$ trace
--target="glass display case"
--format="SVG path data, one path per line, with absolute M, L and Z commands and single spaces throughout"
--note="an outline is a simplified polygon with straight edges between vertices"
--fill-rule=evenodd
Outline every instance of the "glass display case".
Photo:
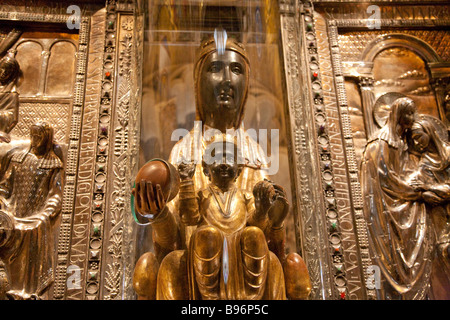
M 194 65 L 202 40 L 212 37 L 218 39 L 234 38 L 243 44 L 248 56 L 249 64 L 249 86 L 243 120 L 244 128 L 255 132 L 260 143 L 267 155 L 273 160 L 269 167 L 271 179 L 286 188 L 290 200 L 292 201 L 291 181 L 289 172 L 288 135 L 286 124 L 286 102 L 282 70 L 281 43 L 275 5 L 269 1 L 249 1 L 244 4 L 211 2 L 188 1 L 183 4 L 175 5 L 162 1 L 147 2 L 144 35 L 144 49 L 142 73 L 142 110 L 141 121 L 140 166 L 154 158 L 169 159 L 171 150 L 181 137 L 176 136 L 176 132 L 190 131 L 200 119 L 196 115 L 196 106 L 194 82 Z M 290 235 L 288 243 L 289 248 L 297 251 L 293 217 L 291 212 Z
M 248 86 L 240 122 L 226 129 L 241 129 L 253 139 L 266 157 L 266 162 L 261 169 L 273 183 L 282 186 L 286 191 L 286 196 L 290 205 L 285 225 L 286 231 L 285 252 L 301 252 L 301 245 L 298 214 L 298 210 L 293 203 L 295 191 L 292 181 L 292 172 L 289 164 L 292 160 L 289 150 L 290 140 L 289 123 L 283 67 L 282 44 L 280 36 L 280 23 L 277 3 L 273 1 L 222 2 L 218 1 L 186 1 L 182 3 L 173 3 L 165 1 L 148 1 L 143 4 L 144 29 L 143 37 L 142 80 L 142 101 L 139 168 L 153 158 L 169 159 L 176 143 L 194 128 L 201 129 L 203 136 L 213 122 L 202 117 L 199 110 L 203 107 L 200 100 L 202 83 L 196 67 L 204 42 L 209 39 L 214 42 L 218 52 L 226 50 L 228 42 L 234 41 L 240 45 L 247 61 Z M 144 225 L 137 229 L 137 258 L 152 248 L 152 226 Z M 246 155 L 247 167 L 261 166 L 262 159 L 249 159 L 253 151 L 249 150 Z M 253 183 L 242 184 L 248 191 L 252 191 Z M 237 99 L 239 89 L 233 89 Z

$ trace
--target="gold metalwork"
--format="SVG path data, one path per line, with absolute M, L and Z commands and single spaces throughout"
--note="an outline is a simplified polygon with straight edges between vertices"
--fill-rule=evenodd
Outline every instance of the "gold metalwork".
M 30 128 L 31 143 L 29 149 L 13 152 L 8 159 L 9 164 L 3 171 L 0 186 L 0 194 L 2 229 L 0 229 L 0 237 L 7 237 L 1 242 L 0 257 L 4 264 L 6 272 L 9 278 L 9 290 L 5 293 L 9 299 L 38 299 L 45 298 L 48 289 L 54 278 L 54 260 L 53 235 L 58 218 L 61 211 L 63 175 L 63 163 L 61 159 L 61 151 L 53 141 L 53 129 L 45 123 L 38 123 Z
M 16 89 L 16 83 L 19 76 L 20 69 L 19 65 L 15 59 L 14 54 L 10 52 L 0 60 L 0 142 L 10 142 L 11 140 L 9 134 L 18 121 L 19 95 Z
M 369 230 L 371 250 L 375 261 L 380 268 L 385 281 L 380 293 L 386 299 L 424 299 L 429 292 L 434 243 L 433 230 L 438 234 L 438 251 L 443 264 L 447 263 L 447 267 L 439 271 L 448 274 L 448 261 L 445 257 L 448 244 L 448 210 L 450 191 L 448 175 L 449 147 L 447 134 L 443 125 L 439 120 L 431 116 L 417 116 L 415 102 L 408 97 L 400 97 L 393 102 L 386 123 L 375 137 L 369 141 L 364 152 L 361 167 L 361 182 L 365 203 L 365 214 Z
M 263 169 L 265 156 L 258 144 L 247 135 L 241 125 L 249 83 L 249 63 L 244 47 L 231 38 L 220 44 L 210 39 L 203 43 L 199 52 L 194 74 L 197 108 L 197 124 L 189 134 L 175 145 L 168 161 L 176 166 L 188 162 L 190 169 L 180 167 L 181 184 L 179 195 L 167 204 L 160 186 L 153 187 L 149 181 L 142 180 L 133 191 L 138 221 L 151 223 L 153 229 L 155 253 L 160 266 L 157 281 L 157 299 L 283 299 L 287 297 L 293 299 L 305 299 L 310 291 L 309 275 L 300 256 L 294 252 L 287 256 L 284 250 L 285 233 L 283 221 L 286 216 L 288 203 L 283 188 L 268 181 Z M 245 166 L 227 166 L 233 173 L 224 174 L 221 179 L 213 179 L 213 167 L 201 164 L 212 139 L 204 135 L 204 130 L 216 130 L 212 137 L 219 137 L 228 129 L 234 129 L 238 137 L 242 137 L 238 146 Z M 140 284 L 148 281 L 154 276 L 140 272 L 145 269 L 138 263 L 135 267 L 134 286 L 140 298 L 153 296 L 143 289 Z M 286 292 L 283 266 L 289 277 L 291 291 Z M 286 270 L 302 270 L 293 277 L 294 273 Z M 267 190 L 271 190 L 273 196 L 268 196 Z M 219 48 L 221 44 L 224 48 L 222 53 Z

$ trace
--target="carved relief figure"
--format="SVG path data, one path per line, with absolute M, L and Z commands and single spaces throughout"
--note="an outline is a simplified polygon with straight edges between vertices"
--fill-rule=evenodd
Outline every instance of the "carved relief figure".
M 18 93 L 16 90 L 16 83 L 20 70 L 18 62 L 16 61 L 12 52 L 10 52 L 0 60 L 0 142 L 10 142 L 11 140 L 9 133 L 17 123 L 18 119 L 19 97 Z
M 422 115 L 417 118 L 408 137 L 408 141 L 411 158 L 411 167 L 412 173 L 409 178 L 410 185 L 414 185 L 423 190 L 422 194 L 423 198 L 427 200 L 427 211 L 432 221 L 432 225 L 435 236 L 435 245 L 436 255 L 434 259 L 433 277 L 432 282 L 434 299 L 448 299 L 450 286 L 450 261 L 449 257 L 450 229 L 450 146 L 446 129 L 443 123 L 434 117 Z
M 0 60 L 0 142 L 11 142 L 9 135 L 10 132 L 16 124 L 18 120 L 19 96 L 16 90 L 17 81 L 20 74 L 20 66 L 14 57 L 15 51 L 11 47 L 15 44 L 22 34 L 22 31 L 17 29 L 12 29 L 0 44 L 0 56 L 3 56 Z
M 201 45 L 194 71 L 197 123 L 193 130 L 175 145 L 168 161 L 176 167 L 182 163 L 194 161 L 196 166 L 191 179 L 195 194 L 202 190 L 206 190 L 210 182 L 202 167 L 203 156 L 211 138 L 224 133 L 229 129 L 233 129 L 239 138 L 239 147 L 244 163 L 241 174 L 236 176 L 235 188 L 251 194 L 256 184 L 268 177 L 262 168 L 266 163 L 265 156 L 258 144 L 245 133 L 242 122 L 249 83 L 249 61 L 244 48 L 233 37 L 219 45 L 211 38 Z M 187 264 L 189 259 L 185 251 L 198 236 L 191 240 L 191 235 L 196 232 L 197 224 L 192 225 L 183 219 L 181 192 L 170 202 L 165 203 L 162 192 L 148 181 L 138 181 L 134 191 L 136 214 L 135 218 L 141 223 L 148 223 L 152 224 L 155 253 L 158 261 L 153 261 L 151 255 L 144 254 L 135 266 L 134 284 L 140 298 L 155 298 L 155 291 L 146 289 L 157 285 L 141 285 L 145 283 L 154 283 L 155 279 L 148 270 L 156 270 L 161 262 L 160 275 L 163 271 L 163 265 L 170 266 L 167 270 L 181 267 L 179 275 L 175 271 L 166 272 L 166 280 L 171 277 L 174 283 L 186 283 L 185 288 L 181 284 L 177 289 L 170 287 L 164 293 L 166 299 L 188 299 L 194 296 L 187 284 L 186 272 L 181 265 Z M 290 270 L 299 268 L 303 271 L 297 274 L 297 278 L 290 276 L 297 273 L 288 271 L 286 283 L 290 283 L 290 298 L 305 298 L 310 290 L 309 278 L 304 263 L 298 254 L 292 253 L 287 257 L 284 249 L 285 235 L 284 225 L 281 221 L 279 226 L 265 229 L 265 235 L 270 250 L 276 254 L 283 266 Z M 282 190 L 281 187 L 273 187 L 277 190 Z
M 183 220 L 197 227 L 190 242 L 189 255 L 189 281 L 194 299 L 232 299 L 285 299 L 284 277 L 282 267 L 276 255 L 269 251 L 263 230 L 269 226 L 273 228 L 281 228 L 288 211 L 288 205 L 284 191 L 267 181 L 262 181 L 256 184 L 251 194 L 236 187 L 235 182 L 244 166 L 239 164 L 237 147 L 231 140 L 214 142 L 208 146 L 205 155 L 211 155 L 216 161 L 203 161 L 203 170 L 210 180 L 209 184 L 195 196 L 192 179 L 194 164 L 181 164 L 179 168 L 182 181 L 180 193 L 180 206 Z
M 3 262 L 9 279 L 9 290 L 5 293 L 9 299 L 37 299 L 44 298 L 47 290 L 53 281 L 54 267 L 53 233 L 57 219 L 61 211 L 63 175 L 63 163 L 58 149 L 53 140 L 53 129 L 45 123 L 37 123 L 30 128 L 30 148 L 23 150 L 13 150 L 8 156 L 9 161 L 0 183 L 0 213 L 3 217 L 2 221 L 10 221 L 8 228 L 0 229 L 0 238 L 4 238 L 0 245 L 0 258 Z
M 421 299 L 426 296 L 429 283 L 431 264 L 431 256 L 433 247 L 430 220 L 427 214 L 425 201 L 429 201 L 426 195 L 426 191 L 430 191 L 426 185 L 416 186 L 409 183 L 408 176 L 409 155 L 406 135 L 413 125 L 416 115 L 416 108 L 413 100 L 406 98 L 398 98 L 392 105 L 387 122 L 377 135 L 369 141 L 364 151 L 361 166 L 361 184 L 364 197 L 364 213 L 369 227 L 369 241 L 374 261 L 381 269 L 383 286 L 380 292 L 384 299 Z

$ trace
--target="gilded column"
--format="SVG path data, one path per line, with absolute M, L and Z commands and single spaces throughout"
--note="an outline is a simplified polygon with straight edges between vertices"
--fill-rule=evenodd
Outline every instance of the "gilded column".
M 375 101 L 375 96 L 373 90 L 373 81 L 374 83 L 373 77 L 369 76 L 360 76 L 358 84 L 360 88 L 362 101 L 362 107 L 364 118 L 365 129 L 367 138 L 370 138 L 376 129 L 374 122 L 373 113 L 373 108 Z

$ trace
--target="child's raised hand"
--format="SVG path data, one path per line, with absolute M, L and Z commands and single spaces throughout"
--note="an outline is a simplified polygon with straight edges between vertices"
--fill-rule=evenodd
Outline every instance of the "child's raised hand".
M 178 170 L 181 180 L 192 179 L 196 169 L 196 164 L 193 162 L 183 162 L 178 165 Z
M 256 209 L 258 215 L 266 215 L 271 206 L 273 200 L 276 194 L 275 189 L 270 181 L 265 180 L 259 182 L 255 185 L 253 189 L 253 193 L 255 201 L 255 205 Z
M 272 200 L 271 206 L 268 213 L 269 219 L 272 223 L 272 227 L 276 228 L 281 227 L 289 211 L 289 202 L 288 202 L 285 190 L 280 186 L 276 184 L 272 184 L 275 190 L 275 194 Z

